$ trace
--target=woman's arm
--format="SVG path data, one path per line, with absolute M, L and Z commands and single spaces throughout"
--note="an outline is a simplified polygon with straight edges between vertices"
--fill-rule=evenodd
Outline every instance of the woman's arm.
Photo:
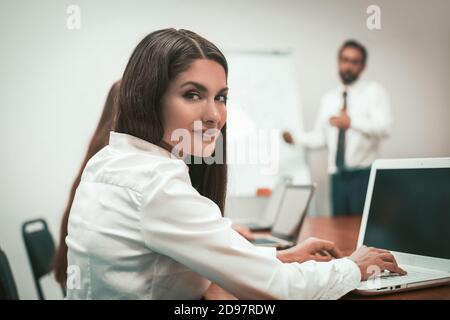
M 348 259 L 336 259 L 329 262 L 282 263 L 275 255 L 265 254 L 233 230 L 230 220 L 222 217 L 218 208 L 212 201 L 198 194 L 197 191 L 179 177 L 170 177 L 166 175 L 160 182 L 157 188 L 142 197 L 141 220 L 142 233 L 146 244 L 151 250 L 170 257 L 217 284 L 240 299 L 336 299 L 356 288 L 360 281 L 361 274 L 356 264 Z

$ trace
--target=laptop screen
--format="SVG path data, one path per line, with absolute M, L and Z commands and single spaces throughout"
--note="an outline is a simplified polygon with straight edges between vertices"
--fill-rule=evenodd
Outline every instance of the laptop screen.
M 284 192 L 283 198 L 279 208 L 277 218 L 272 229 L 272 233 L 289 237 L 297 236 L 295 233 L 300 222 L 306 212 L 312 190 L 312 186 L 287 186 Z
M 377 169 L 364 239 L 364 245 L 400 252 L 439 258 L 450 259 L 450 168 L 422 168 L 418 169 Z

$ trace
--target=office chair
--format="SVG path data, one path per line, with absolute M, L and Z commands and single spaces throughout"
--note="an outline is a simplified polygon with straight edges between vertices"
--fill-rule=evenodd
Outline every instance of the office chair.
M 19 298 L 15 282 L 8 260 L 4 251 L 0 249 L 0 300 L 18 300 Z
M 40 279 L 52 271 L 52 263 L 55 252 L 54 242 L 45 220 L 41 219 L 29 220 L 22 225 L 22 233 L 29 260 L 32 268 L 33 276 L 39 299 L 43 300 L 45 299 L 41 288 Z M 62 288 L 63 295 L 65 296 L 65 290 Z

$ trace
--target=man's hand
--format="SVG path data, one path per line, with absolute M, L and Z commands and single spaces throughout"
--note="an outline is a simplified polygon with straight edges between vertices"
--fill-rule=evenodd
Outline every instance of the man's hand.
M 301 263 L 309 260 L 322 261 L 329 261 L 335 258 L 341 258 L 343 255 L 333 242 L 312 237 L 307 239 L 301 243 L 291 248 L 285 250 L 281 250 L 277 252 L 277 258 L 281 261 L 287 263 L 293 262 L 297 262 Z
M 354 252 L 349 258 L 355 262 L 358 266 L 361 273 L 361 277 L 362 281 L 368 280 L 370 276 L 372 276 L 376 269 L 377 269 L 381 272 L 385 270 L 402 275 L 406 275 L 406 271 L 405 271 L 399 267 L 393 255 L 389 251 L 381 249 L 370 247 L 362 246 Z
M 254 235 L 250 229 L 246 227 L 241 225 L 236 224 L 231 227 L 236 231 L 242 236 L 248 240 L 254 240 Z
M 338 128 L 347 130 L 348 129 L 349 129 L 351 124 L 351 120 L 349 116 L 348 115 L 347 111 L 343 110 L 340 114 L 339 116 L 335 116 L 331 117 L 329 121 L 331 125 Z
M 290 144 L 294 144 L 293 138 L 290 132 L 288 131 L 284 131 L 282 135 L 283 138 L 286 143 Z

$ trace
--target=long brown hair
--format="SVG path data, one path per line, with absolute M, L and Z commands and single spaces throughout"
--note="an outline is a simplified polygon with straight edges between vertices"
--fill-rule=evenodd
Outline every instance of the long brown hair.
M 68 248 L 65 239 L 68 233 L 68 223 L 69 215 L 77 188 L 80 183 L 81 177 L 87 162 L 101 149 L 108 144 L 109 136 L 110 131 L 114 129 L 114 124 L 117 113 L 117 101 L 120 84 L 120 81 L 116 81 L 111 88 L 109 92 L 99 121 L 96 129 L 90 141 L 88 149 L 78 173 L 72 185 L 67 204 L 63 214 L 60 229 L 59 245 L 57 249 L 53 260 L 54 274 L 57 281 L 62 287 L 66 287 L 67 254 Z
M 123 74 L 119 96 L 119 107 L 116 131 L 132 135 L 157 145 L 164 146 L 163 139 L 164 130 L 162 122 L 162 109 L 161 100 L 168 87 L 169 83 L 179 74 L 188 69 L 195 59 L 207 59 L 215 61 L 223 67 L 226 75 L 228 74 L 228 66 L 225 58 L 221 51 L 212 43 L 195 33 L 187 30 L 170 28 L 156 31 L 146 36 L 137 46 L 132 54 Z M 209 198 L 217 204 L 223 214 L 225 203 L 227 176 L 226 153 L 226 124 L 221 131 L 222 135 L 223 161 L 219 163 L 215 162 L 208 164 L 203 161 L 199 164 L 193 161 L 188 162 L 190 176 L 192 185 L 204 196 Z

